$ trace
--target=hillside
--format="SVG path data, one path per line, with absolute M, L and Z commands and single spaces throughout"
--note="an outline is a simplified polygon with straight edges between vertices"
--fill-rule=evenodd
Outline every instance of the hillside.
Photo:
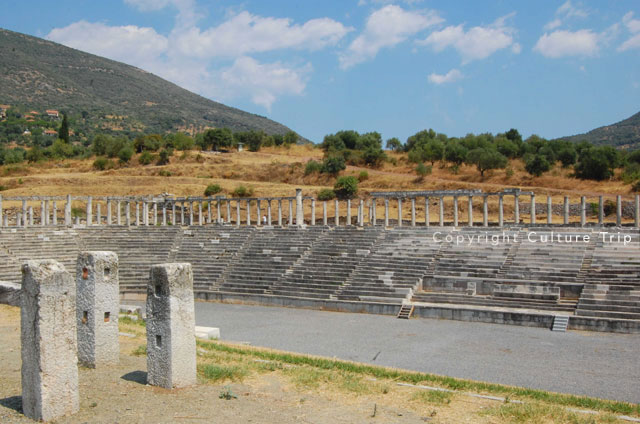
M 640 147 L 640 112 L 626 119 L 614 124 L 597 128 L 586 133 L 561 138 L 575 142 L 586 141 L 594 144 L 601 145 L 610 145 L 621 148 L 629 148 L 634 149 Z
M 40 111 L 54 109 L 69 113 L 80 128 L 88 132 L 98 130 L 114 130 L 129 133 L 161 133 L 167 131 L 201 130 L 206 127 L 226 127 L 236 131 L 262 130 L 269 134 L 285 134 L 290 128 L 259 115 L 251 114 L 204 98 L 138 68 L 66 47 L 62 45 L 31 36 L 0 29 L 0 104 L 19 105 Z

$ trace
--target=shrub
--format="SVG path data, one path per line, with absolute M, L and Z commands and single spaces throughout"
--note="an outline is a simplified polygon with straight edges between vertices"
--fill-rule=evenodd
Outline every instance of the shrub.
M 134 153 L 133 148 L 130 146 L 126 146 L 121 149 L 120 149 L 118 153 L 119 161 L 124 164 L 124 163 L 128 163 L 132 157 Z
M 110 166 L 110 161 L 106 158 L 102 157 L 98 157 L 93 163 L 93 168 L 101 171 L 109 168 Z
M 159 171 L 158 175 L 161 176 L 168 177 L 172 176 L 172 173 L 169 171 L 165 169 L 163 169 Z
M 322 172 L 330 174 L 334 176 L 338 175 L 340 171 L 346 169 L 345 161 L 343 157 L 337 156 L 332 156 L 327 158 L 323 161 L 322 168 Z
M 359 182 L 364 182 L 362 181 L 368 180 L 369 176 L 369 175 L 367 171 L 361 171 L 358 176 L 357 178 Z
M 422 181 L 426 176 L 431 174 L 432 170 L 432 166 L 426 166 L 422 163 L 419 163 L 415 169 L 415 171 L 417 175 L 419 180 Z
M 551 169 L 551 165 L 545 156 L 537 154 L 526 161 L 525 168 L 527 172 L 531 175 L 538 177 Z
M 632 188 L 631 188 L 633 192 L 635 192 L 640 193 L 640 179 L 633 183 Z
M 160 151 L 159 154 L 157 165 L 165 165 L 170 163 L 170 158 L 173 154 L 173 149 L 169 148 L 165 148 Z
M 144 151 L 140 156 L 138 160 L 140 164 L 145 165 L 147 165 L 151 163 L 154 159 L 154 155 L 152 154 L 148 151 Z
M 232 193 L 235 197 L 248 197 L 252 196 L 254 192 L 253 188 L 244 186 L 240 185 L 236 187 Z
M 357 193 L 358 189 L 358 182 L 356 178 L 352 176 L 344 176 L 339 178 L 338 178 L 334 186 L 334 191 L 337 197 L 341 199 L 350 199 L 355 197 Z
M 335 199 L 336 195 L 333 189 L 326 188 L 318 191 L 317 196 L 318 200 L 323 201 L 327 201 Z
M 204 196 L 211 196 L 221 192 L 222 188 L 217 184 L 211 184 L 206 187 L 206 188 L 204 192 Z
M 308 161 L 305 167 L 304 176 L 309 175 L 313 173 L 318 173 L 322 171 L 323 165 L 320 163 L 313 160 L 309 160 L 311 161 Z

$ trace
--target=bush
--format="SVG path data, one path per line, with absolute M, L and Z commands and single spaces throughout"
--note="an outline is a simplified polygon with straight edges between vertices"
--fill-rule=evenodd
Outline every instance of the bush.
M 93 167 L 94 169 L 102 171 L 107 169 L 110 168 L 111 163 L 108 159 L 103 157 L 98 157 L 93 163 Z
M 322 168 L 322 172 L 330 174 L 334 176 L 338 175 L 340 171 L 346 169 L 345 161 L 343 157 L 337 156 L 332 156 L 327 158 L 323 161 Z
M 367 171 L 361 171 L 358 176 L 357 178 L 359 182 L 364 182 L 362 181 L 368 180 L 369 176 L 369 175 Z
M 119 161 L 124 164 L 124 163 L 128 163 L 132 157 L 134 153 L 133 148 L 130 146 L 126 146 L 121 149 L 120 149 L 118 153 Z
M 222 188 L 217 184 L 211 184 L 206 187 L 206 188 L 204 192 L 204 196 L 211 196 L 221 192 Z
M 551 169 L 551 165 L 545 156 L 537 154 L 526 161 L 525 168 L 527 172 L 531 175 L 538 177 Z
M 138 160 L 140 164 L 145 165 L 147 165 L 151 163 L 154 159 L 154 155 L 152 154 L 148 151 L 144 151 L 140 156 Z
M 323 189 L 322 189 L 317 193 L 317 197 L 319 201 L 327 201 L 335 199 L 336 195 L 334 191 L 334 190 L 327 188 Z
M 345 176 L 338 178 L 334 186 L 334 191 L 337 197 L 341 199 L 350 199 L 355 197 L 358 191 L 358 182 L 356 178 L 352 176 Z
M 240 185 L 236 187 L 232 193 L 235 197 L 250 197 L 253 195 L 254 191 L 251 187 L 247 188 L 246 186 Z
M 304 176 L 309 175 L 314 173 L 318 173 L 322 171 L 323 165 L 320 163 L 313 160 L 309 160 L 311 161 L 308 161 L 305 167 Z
M 431 174 L 432 170 L 432 166 L 426 166 L 422 163 L 419 163 L 415 169 L 415 171 L 417 175 L 419 180 L 422 181 L 426 176 Z
M 633 192 L 640 193 L 640 179 L 633 183 L 632 188 L 631 188 Z
M 173 149 L 169 148 L 165 148 L 165 149 L 160 150 L 158 159 L 157 164 L 158 165 L 162 166 L 170 163 L 170 158 L 173 154 Z

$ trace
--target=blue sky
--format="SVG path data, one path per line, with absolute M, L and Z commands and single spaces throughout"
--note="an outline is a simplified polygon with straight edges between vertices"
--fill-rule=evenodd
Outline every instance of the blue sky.
M 318 143 L 324 135 L 343 129 L 381 132 L 384 139 L 396 136 L 402 140 L 427 127 L 454 137 L 471 132 L 501 132 L 515 127 L 526 136 L 534 133 L 549 138 L 575 134 L 622 120 L 640 111 L 640 5 L 637 0 L 597 1 L 529 1 L 341 0 L 337 1 L 249 0 L 238 2 L 219 0 L 76 0 L 40 1 L 0 0 L 0 27 L 45 38 L 76 48 L 137 66 L 206 97 L 279 121 Z

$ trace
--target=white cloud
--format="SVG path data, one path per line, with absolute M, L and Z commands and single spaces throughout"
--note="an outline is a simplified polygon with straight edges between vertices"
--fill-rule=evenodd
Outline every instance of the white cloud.
M 550 31 L 555 29 L 561 26 L 562 24 L 562 20 L 558 18 L 556 18 L 545 25 L 543 28 L 546 31 Z
M 538 52 L 544 56 L 550 58 L 558 58 L 568 56 L 578 56 L 589 57 L 594 56 L 599 52 L 601 37 L 599 34 L 587 29 L 584 29 L 573 32 L 564 30 L 558 30 L 549 34 L 547 33 L 543 34 L 537 42 L 533 50 Z
M 167 50 L 169 44 L 167 38 L 157 33 L 153 28 L 132 26 L 110 26 L 100 23 L 91 23 L 84 21 L 80 21 L 61 28 L 55 28 L 47 35 L 47 39 L 84 51 L 142 67 L 147 65 Z
M 431 26 L 444 21 L 434 12 L 418 12 L 406 11 L 397 5 L 388 5 L 374 12 L 368 17 L 365 28 L 362 33 L 358 36 L 340 56 L 340 67 L 346 69 L 375 57 L 380 49 L 387 47 L 392 47 L 404 41 L 409 37 Z
M 250 53 L 263 52 L 287 48 L 316 50 L 335 44 L 352 30 L 341 23 L 328 18 L 311 19 L 302 25 L 293 25 L 290 19 L 282 18 L 261 17 L 245 12 L 241 12 L 218 26 L 203 31 L 194 26 L 176 35 L 174 42 L 181 55 L 208 58 L 218 56 L 237 57 Z
M 458 69 L 452 69 L 447 73 L 443 75 L 437 74 L 432 72 L 428 77 L 429 82 L 439 85 L 441 84 L 454 82 L 464 77 Z
M 629 12 L 625 14 L 622 20 L 627 30 L 633 34 L 631 38 L 628 39 L 619 46 L 617 50 L 620 51 L 627 51 L 625 50 L 640 48 L 640 20 L 636 19 L 633 19 L 633 12 Z
M 424 40 L 419 41 L 418 44 L 430 46 L 435 52 L 440 52 L 449 47 L 456 49 L 461 56 L 464 63 L 487 58 L 492 54 L 499 50 L 510 47 L 513 53 L 519 53 L 521 49 L 520 45 L 514 41 L 515 28 L 506 25 L 506 20 L 514 15 L 512 14 L 499 18 L 493 23 L 487 26 L 479 26 L 473 27 L 465 32 L 463 24 L 456 26 L 449 26 L 440 31 L 436 31 L 432 33 Z
M 589 14 L 586 10 L 582 9 L 579 2 L 577 7 L 572 4 L 571 0 L 568 0 L 558 8 L 555 13 L 555 18 L 549 22 L 543 27 L 544 31 L 551 31 L 555 29 L 560 27 L 566 20 L 573 18 L 586 18 Z
M 252 58 L 244 56 L 236 59 L 231 67 L 220 72 L 219 76 L 224 90 L 233 90 L 233 96 L 251 96 L 253 103 L 264 106 L 268 111 L 278 96 L 285 95 L 302 95 L 306 86 L 307 75 L 312 71 L 310 63 L 298 68 L 288 68 L 279 62 L 268 64 L 261 64 Z

